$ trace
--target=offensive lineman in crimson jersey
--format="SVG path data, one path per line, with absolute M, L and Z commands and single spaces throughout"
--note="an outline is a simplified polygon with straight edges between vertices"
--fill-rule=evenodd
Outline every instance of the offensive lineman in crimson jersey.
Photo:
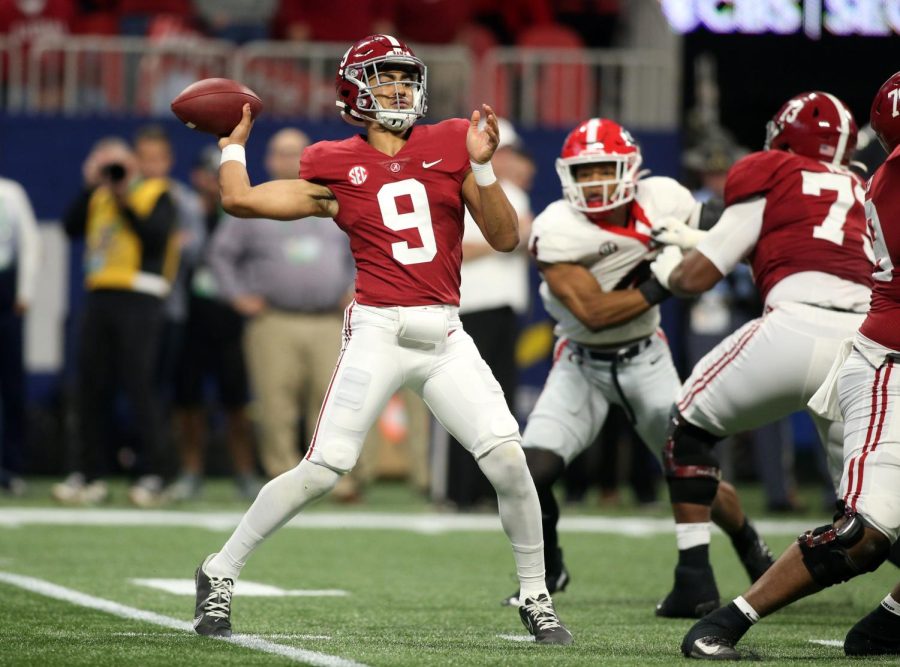
M 196 572 L 197 594 L 194 628 L 203 635 L 231 636 L 230 605 L 233 583 L 250 554 L 265 539 L 311 501 L 325 494 L 356 462 L 366 434 L 389 399 L 403 385 L 418 392 L 444 427 L 472 453 L 497 492 L 500 519 L 512 545 L 523 597 L 518 613 L 539 644 L 571 644 L 572 636 L 559 620 L 545 585 L 539 501 L 522 452 L 517 422 L 507 407 L 502 391 L 460 323 L 458 312 L 464 204 L 492 247 L 499 251 L 512 251 L 518 244 L 517 216 L 491 171 L 489 161 L 498 143 L 498 123 L 492 109 L 485 105 L 468 120 L 454 119 L 431 126 L 412 126 L 426 112 L 426 67 L 405 44 L 388 35 L 371 35 L 352 45 L 343 58 L 336 78 L 337 104 L 345 120 L 364 127 L 367 133 L 341 141 L 316 143 L 305 150 L 299 180 L 278 180 L 251 187 L 242 153 L 252 125 L 248 106 L 231 136 L 220 141 L 224 154 L 219 176 L 224 209 L 235 216 L 294 220 L 309 216 L 331 217 L 348 234 L 357 268 L 356 300 L 346 310 L 342 349 L 306 457 L 296 468 L 268 482 L 221 551 L 206 558 Z M 483 131 L 477 128 L 482 113 L 487 120 Z
M 656 234 L 656 240 L 691 248 L 683 258 L 677 245 L 665 249 L 650 268 L 675 295 L 696 295 L 710 288 L 746 257 L 765 304 L 764 315 L 739 328 L 700 360 L 683 386 L 674 406 L 666 450 L 666 472 L 678 530 L 690 529 L 705 536 L 704 543 L 680 552 L 675 587 L 658 609 L 661 614 L 719 599 L 708 556 L 710 509 L 721 475 L 712 447 L 721 438 L 774 421 L 804 408 L 825 377 L 843 341 L 858 328 L 868 307 L 871 284 L 872 251 L 865 224 L 862 182 L 847 166 L 858 134 L 851 114 L 844 104 L 828 93 L 813 92 L 796 96 L 784 104 L 767 127 L 766 150 L 743 157 L 728 173 L 725 190 L 726 208 L 717 224 L 706 234 L 677 225 Z M 834 480 L 839 480 L 843 425 L 811 414 L 827 451 Z
M 870 115 L 871 126 L 890 156 L 867 184 L 865 210 L 874 243 L 875 264 L 871 306 L 859 332 L 843 346 L 826 380 L 810 402 L 810 408 L 831 419 L 844 418 L 843 476 L 839 487 L 844 509 L 832 523 L 805 533 L 747 593 L 698 622 L 685 636 L 681 649 L 686 656 L 714 659 L 735 659 L 741 656 L 734 646 L 755 622 L 798 599 L 876 568 L 886 559 L 892 543 L 896 546 L 900 530 L 900 414 L 897 409 L 900 398 L 900 375 L 896 368 L 900 353 L 900 125 L 900 71 L 886 81 L 875 96 Z M 844 652 L 850 656 L 900 655 L 900 583 L 870 613 L 854 625 L 844 640 Z
M 556 165 L 565 198 L 550 204 L 534 221 L 530 245 L 542 274 L 541 295 L 548 313 L 557 321 L 554 365 L 523 433 L 523 447 L 541 502 L 548 587 L 551 593 L 565 588 L 569 580 L 556 532 L 560 512 L 552 489 L 570 462 L 596 439 L 612 404 L 620 405 L 644 442 L 660 456 L 663 450 L 671 405 L 681 386 L 660 323 L 658 303 L 670 295 L 649 272 L 649 264 L 657 252 L 650 232 L 671 219 L 696 228 L 702 208 L 689 191 L 672 179 L 660 177 L 640 178 L 641 152 L 629 133 L 613 120 L 594 118 L 580 124 L 566 139 Z M 744 515 L 733 486 L 722 483 L 714 507 L 716 522 L 730 537 L 753 582 L 773 563 L 772 555 Z M 505 604 L 518 604 L 518 593 L 507 598 Z

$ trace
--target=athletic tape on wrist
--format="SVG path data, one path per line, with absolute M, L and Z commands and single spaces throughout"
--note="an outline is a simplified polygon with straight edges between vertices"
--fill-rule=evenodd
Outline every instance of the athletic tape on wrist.
M 470 160 L 471 169 L 477 185 L 481 187 L 486 187 L 494 184 L 497 180 L 490 161 L 486 163 L 482 164 Z
M 220 163 L 220 166 L 228 161 L 237 161 L 246 167 L 245 146 L 238 144 L 228 144 L 222 151 Z

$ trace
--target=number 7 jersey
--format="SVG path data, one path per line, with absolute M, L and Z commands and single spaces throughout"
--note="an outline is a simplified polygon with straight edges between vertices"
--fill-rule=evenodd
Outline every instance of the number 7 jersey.
M 464 226 L 462 183 L 470 169 L 466 140 L 469 123 L 463 119 L 452 119 L 433 125 L 417 125 L 412 128 L 406 144 L 393 158 L 378 151 L 361 135 L 338 141 L 322 141 L 307 147 L 301 159 L 300 177 L 328 187 L 335 195 L 340 209 L 334 220 L 348 236 L 357 268 L 356 299 L 361 304 L 373 306 L 418 306 L 436 304 L 459 305 L 461 242 Z
M 728 173 L 725 190 L 726 206 L 757 198 L 765 198 L 765 208 L 757 242 L 749 256 L 755 282 L 764 301 L 774 285 L 791 275 L 806 272 L 827 273 L 851 282 L 871 287 L 871 243 L 867 233 L 863 206 L 864 192 L 861 179 L 848 170 L 832 166 L 811 158 L 780 150 L 768 150 L 751 154 L 738 161 Z

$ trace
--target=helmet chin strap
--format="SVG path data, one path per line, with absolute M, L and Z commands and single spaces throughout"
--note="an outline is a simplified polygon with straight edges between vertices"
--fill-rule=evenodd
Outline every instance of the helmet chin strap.
M 401 113 L 381 110 L 374 113 L 375 119 L 379 124 L 392 131 L 401 132 L 411 127 L 417 119 L 417 115 L 413 113 Z

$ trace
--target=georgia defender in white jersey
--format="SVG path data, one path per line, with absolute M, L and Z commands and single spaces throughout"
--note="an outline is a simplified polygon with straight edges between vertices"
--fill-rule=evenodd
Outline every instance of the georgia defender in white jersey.
M 641 152 L 628 132 L 612 120 L 593 118 L 579 125 L 566 139 L 557 166 L 565 198 L 551 204 L 534 220 L 530 246 L 544 278 L 539 292 L 548 311 L 557 322 L 554 365 L 525 430 L 522 445 L 541 500 L 548 590 L 563 590 L 570 577 L 563 564 L 556 528 L 560 512 L 551 489 L 568 464 L 595 440 L 613 403 L 622 407 L 644 442 L 658 454 L 662 452 L 671 406 L 680 385 L 666 340 L 661 331 L 658 303 L 670 295 L 649 272 L 649 263 L 657 253 L 652 247 L 651 230 L 656 226 L 673 220 L 696 227 L 702 206 L 675 180 L 659 177 L 640 179 Z M 771 555 L 743 514 L 733 487 L 723 484 L 717 506 L 717 521 L 728 534 L 753 581 L 771 564 Z M 515 605 L 515 594 L 506 601 Z

